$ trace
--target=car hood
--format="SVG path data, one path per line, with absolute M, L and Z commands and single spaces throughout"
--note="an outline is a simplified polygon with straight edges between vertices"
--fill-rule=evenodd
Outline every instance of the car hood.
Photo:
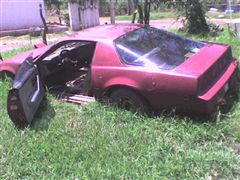
M 45 52 L 50 48 L 50 46 L 46 46 L 44 47 L 43 47 L 27 51 L 19 54 L 11 58 L 7 59 L 6 59 L 2 62 L 6 61 L 16 64 L 21 64 L 28 56 L 32 56 L 34 60 L 36 58 Z

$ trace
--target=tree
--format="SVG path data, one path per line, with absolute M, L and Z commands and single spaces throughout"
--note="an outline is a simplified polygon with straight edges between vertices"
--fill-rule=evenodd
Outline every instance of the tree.
M 39 11 L 41 19 L 43 23 L 44 27 L 42 34 L 42 39 L 44 44 L 47 44 L 47 39 L 46 34 L 47 36 L 48 29 L 45 19 L 42 12 L 42 4 L 39 4 Z
M 145 0 L 144 3 L 144 23 L 148 25 L 149 25 L 150 17 L 151 3 L 152 3 L 151 0 Z
M 211 31 L 210 30 L 209 25 L 207 24 L 205 16 L 205 12 L 202 3 L 198 0 L 188 0 L 184 1 L 180 0 L 175 0 L 174 4 L 173 4 L 176 8 L 182 12 L 181 14 L 186 18 L 185 21 L 186 21 L 185 26 L 186 30 L 190 33 L 195 34 L 199 34 L 207 32 Z
M 114 24 L 115 22 L 115 0 L 110 0 L 110 12 L 111 24 Z
M 148 26 L 150 21 L 150 17 L 151 5 L 154 4 L 159 4 L 164 2 L 167 0 L 144 0 L 144 2 L 142 3 L 138 1 L 140 0 L 133 0 L 135 7 L 136 8 L 139 15 L 139 19 L 138 22 L 142 24 L 147 24 Z M 133 15 L 133 19 L 132 22 L 134 22 L 135 18 Z
M 55 7 L 56 9 L 56 13 L 58 16 L 59 20 L 59 24 L 62 24 L 61 10 L 61 6 L 65 4 L 67 4 L 68 0 L 45 0 L 45 2 L 47 6 L 48 7 L 50 8 Z
M 138 1 L 140 0 L 134 0 L 135 7 L 137 7 L 139 16 L 139 23 L 149 24 L 150 18 L 151 5 L 156 4 L 154 5 L 158 5 L 162 3 L 167 3 L 175 8 L 182 13 L 180 14 L 185 17 L 185 26 L 188 32 L 190 33 L 197 34 L 201 33 L 208 32 L 210 31 L 209 26 L 206 21 L 205 16 L 205 12 L 202 3 L 198 0 L 144 0 L 143 4 Z M 132 22 L 134 22 L 135 18 L 135 16 L 133 16 L 133 18 Z
M 106 16 L 106 12 L 108 11 L 109 4 L 107 0 L 99 0 L 99 10 L 100 16 Z
M 135 7 L 137 10 L 137 12 L 135 12 L 134 11 L 132 22 L 133 23 L 135 22 L 136 14 L 137 13 L 138 13 L 139 16 L 138 23 L 145 24 L 149 24 L 150 15 L 151 3 L 152 3 L 151 0 L 144 0 L 144 4 L 143 6 L 141 2 L 140 4 L 138 0 L 136 0 L 134 1 Z
M 131 15 L 134 11 L 134 5 L 133 0 L 128 0 L 127 7 L 128 5 L 128 15 Z

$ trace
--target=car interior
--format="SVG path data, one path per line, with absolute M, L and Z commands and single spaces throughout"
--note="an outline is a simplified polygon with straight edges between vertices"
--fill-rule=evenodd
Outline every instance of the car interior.
M 41 62 L 37 63 L 41 77 L 43 78 L 43 81 L 49 91 L 56 94 L 60 95 L 64 93 L 84 95 L 90 95 L 91 69 L 92 58 L 93 58 L 96 42 L 78 41 L 70 41 L 59 45 L 53 46 L 53 49 L 50 49 L 46 56 L 41 58 Z

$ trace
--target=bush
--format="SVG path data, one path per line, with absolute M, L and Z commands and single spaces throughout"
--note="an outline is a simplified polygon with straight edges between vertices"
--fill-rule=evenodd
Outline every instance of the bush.
M 172 5 L 180 12 L 180 16 L 184 16 L 185 18 L 185 28 L 188 33 L 193 34 L 199 34 L 208 33 L 210 30 L 209 26 L 206 21 L 205 16 L 205 12 L 203 6 L 203 4 L 198 0 L 188 0 L 184 1 L 180 0 L 176 0 Z
M 188 0 L 185 8 L 186 10 L 186 18 L 187 22 L 186 25 L 189 33 L 198 34 L 205 32 L 209 32 L 209 27 L 206 21 L 205 16 L 205 12 L 204 12 L 202 4 L 198 1 L 200 0 Z

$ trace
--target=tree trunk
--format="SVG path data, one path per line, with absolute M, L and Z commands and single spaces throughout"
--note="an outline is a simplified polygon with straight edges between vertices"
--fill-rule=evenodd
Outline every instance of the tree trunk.
M 148 25 L 149 25 L 150 14 L 151 2 L 148 1 L 150 0 L 145 0 L 144 5 L 144 23 Z
M 62 25 L 61 12 L 60 5 L 58 3 L 57 8 L 57 13 L 59 21 L 59 24 Z
M 144 18 L 142 7 L 139 3 L 137 6 L 139 16 L 138 23 L 143 24 L 143 16 Z
M 111 24 L 115 24 L 115 0 L 110 0 L 110 14 Z
M 139 3 L 139 1 L 137 0 L 133 0 L 134 7 L 136 10 Z
M 128 0 L 128 15 L 132 15 L 132 14 L 134 11 L 134 5 L 133 0 Z
M 40 12 L 40 16 L 44 26 L 43 32 L 42 33 L 42 37 L 43 43 L 47 45 L 47 40 L 46 35 L 48 31 L 48 29 L 45 19 L 43 15 L 42 8 L 42 4 L 39 4 Z
M 133 14 L 132 19 L 132 23 L 135 23 L 136 16 L 137 14 L 137 9 Z

